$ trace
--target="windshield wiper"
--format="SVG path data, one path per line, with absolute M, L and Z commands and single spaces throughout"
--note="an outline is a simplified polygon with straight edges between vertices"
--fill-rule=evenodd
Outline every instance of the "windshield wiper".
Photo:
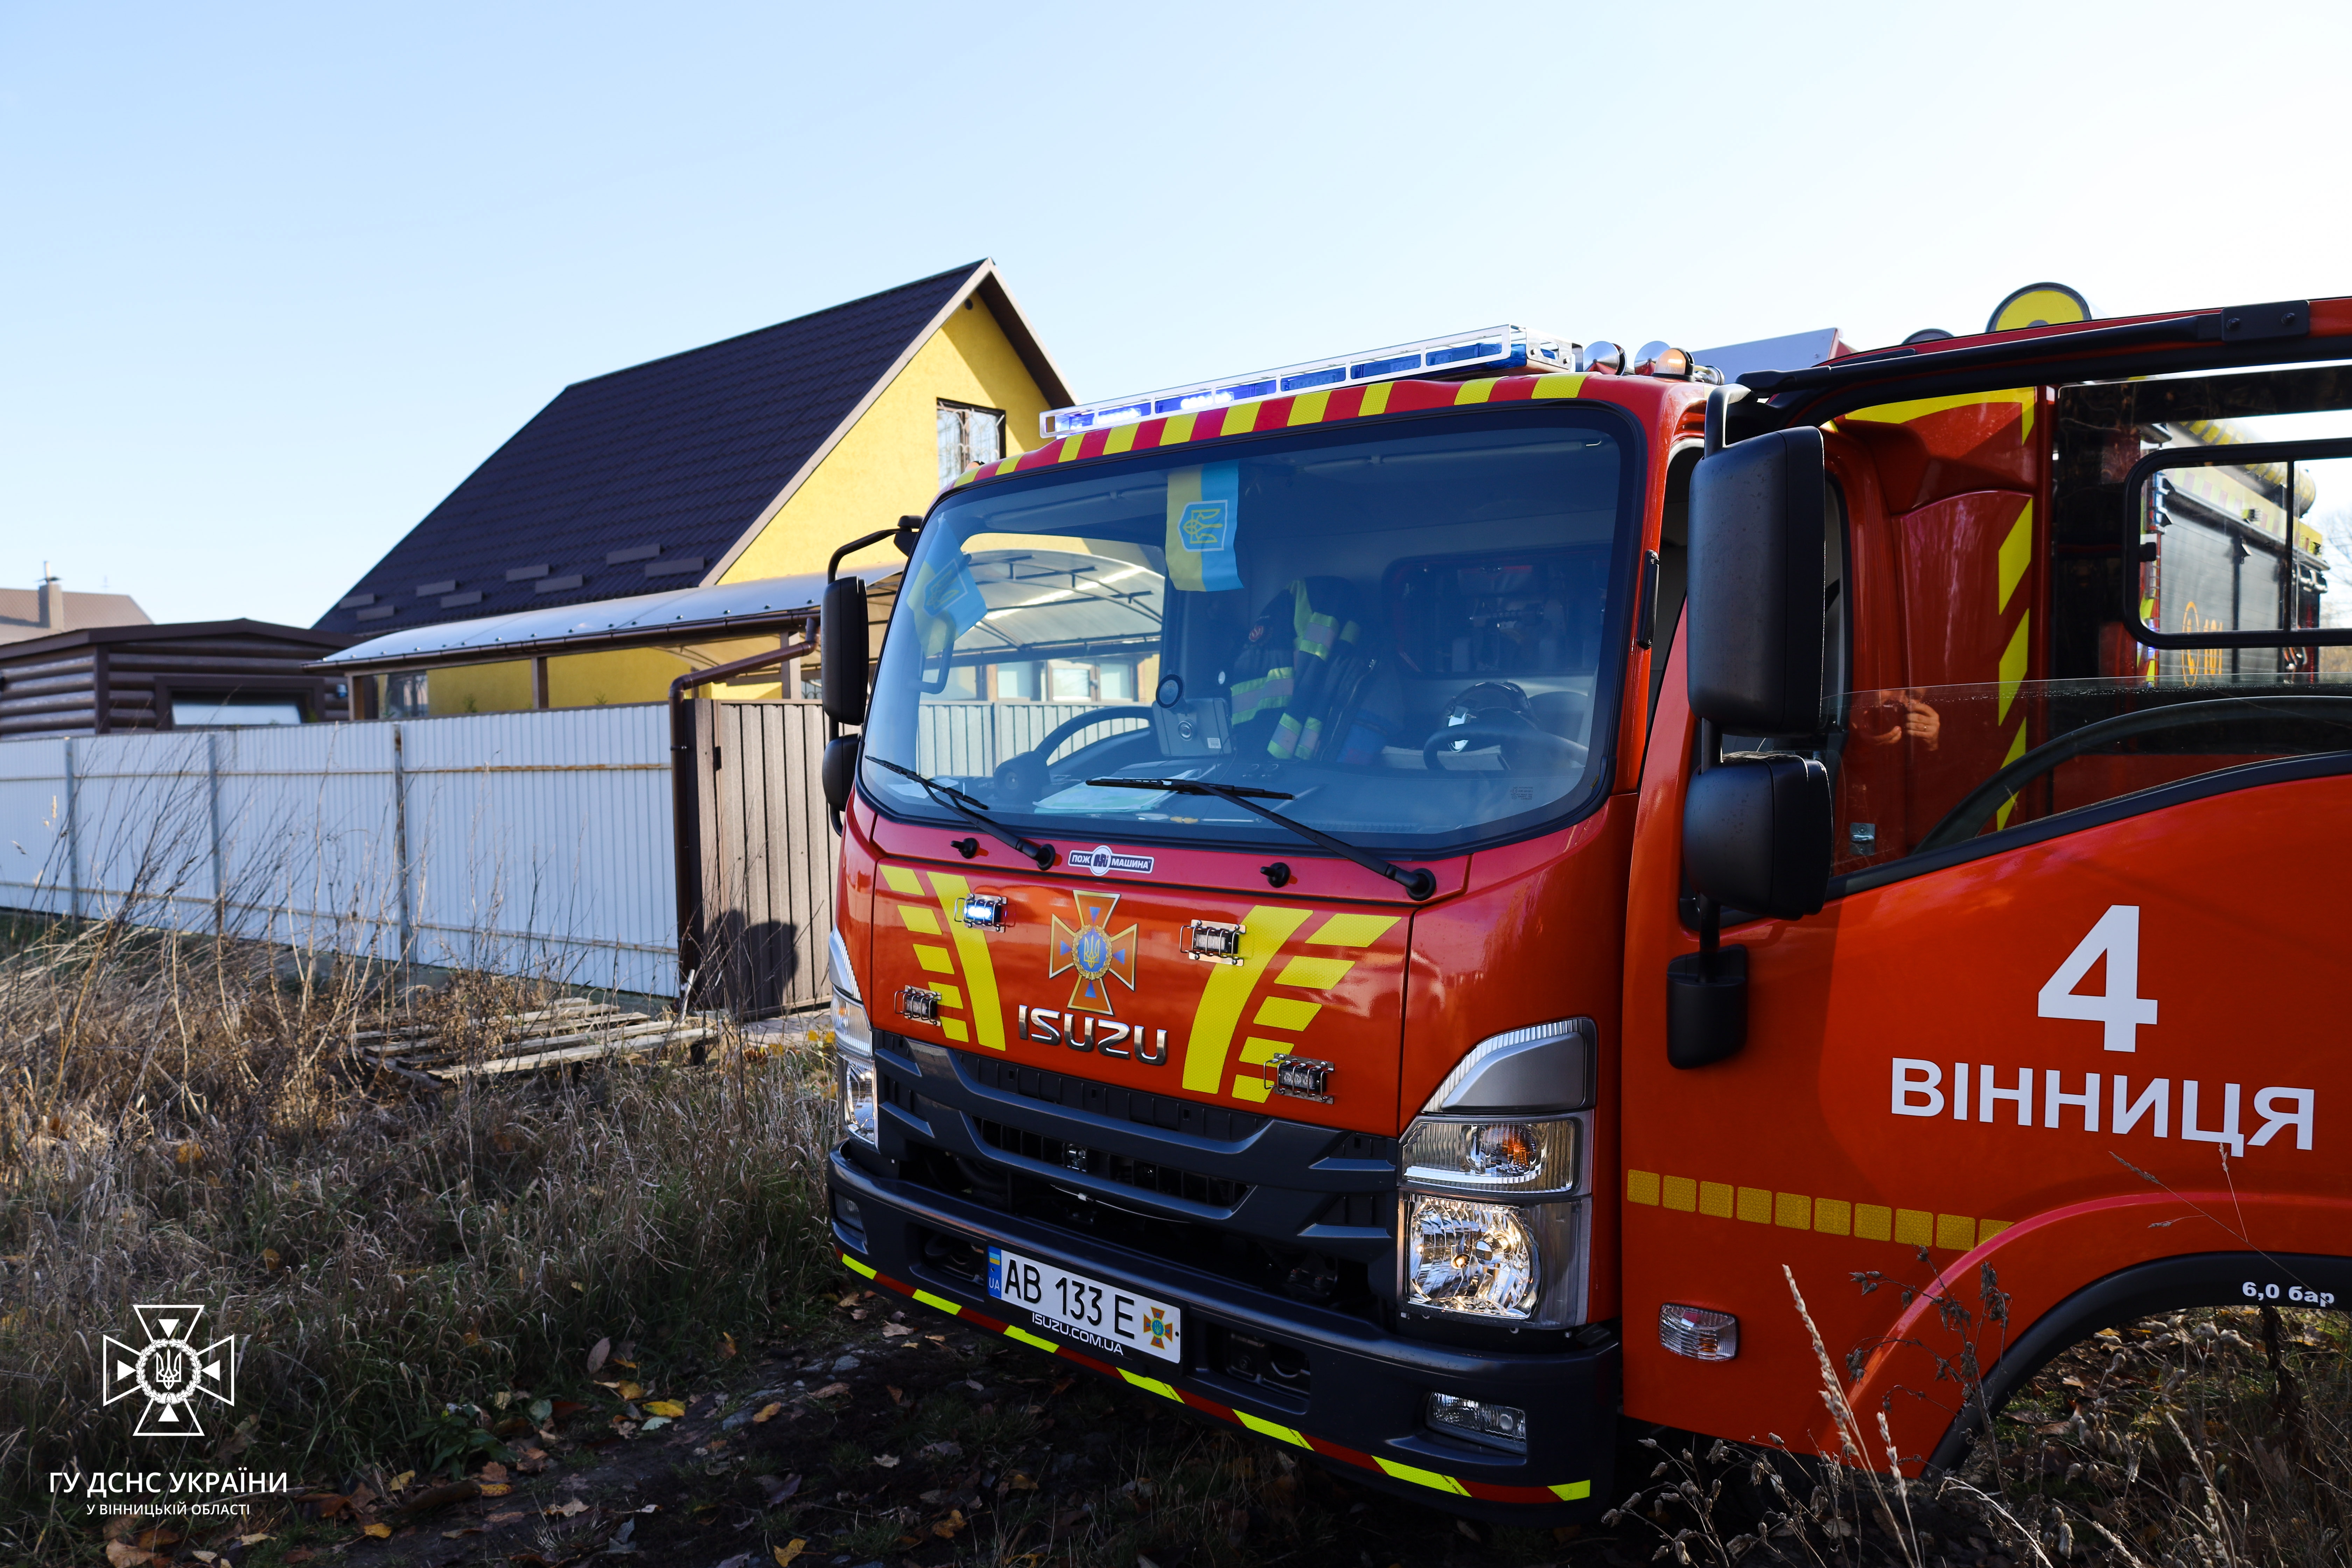
M 1296 796 L 1286 793 L 1183 779 L 1132 779 L 1107 777 L 1086 781 L 1091 786 L 1144 789 L 1220 798 L 1286 828 L 1315 844 L 1399 884 L 1416 901 L 1428 899 L 1436 889 L 1436 878 L 1425 868 L 1408 869 L 1284 815 L 1253 803 L 1255 799 L 1293 800 Z
M 921 784 L 936 802 L 961 815 L 1019 853 L 1034 861 L 1040 870 L 1050 868 L 1059 858 L 1051 847 L 1030 840 L 999 824 L 982 808 L 977 801 L 952 786 L 942 784 L 906 767 L 868 753 L 866 760 Z

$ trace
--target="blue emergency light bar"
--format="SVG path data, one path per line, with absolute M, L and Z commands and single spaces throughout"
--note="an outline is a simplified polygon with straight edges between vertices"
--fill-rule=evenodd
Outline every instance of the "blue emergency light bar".
M 1416 374 L 1454 375 L 1473 368 L 1493 374 L 1559 373 L 1576 370 L 1580 345 L 1566 338 L 1505 324 L 1473 331 L 1395 345 L 1365 353 L 1300 363 L 1247 375 L 1175 386 L 1146 394 L 1049 410 L 1041 416 L 1041 436 L 1047 438 L 1232 404 Z

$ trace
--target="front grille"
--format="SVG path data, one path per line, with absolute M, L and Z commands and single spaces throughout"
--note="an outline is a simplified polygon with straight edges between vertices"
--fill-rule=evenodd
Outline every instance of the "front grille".
M 973 1119 L 982 1142 L 993 1149 L 1092 1177 L 1229 1212 L 1244 1202 L 1252 1189 L 1249 1184 L 1210 1176 L 1045 1136 L 989 1120 Z
M 1069 1109 L 1219 1142 L 1231 1142 L 1249 1138 L 1267 1123 L 1267 1116 L 1098 1082 L 1083 1078 L 961 1053 L 971 1076 L 981 1086 Z

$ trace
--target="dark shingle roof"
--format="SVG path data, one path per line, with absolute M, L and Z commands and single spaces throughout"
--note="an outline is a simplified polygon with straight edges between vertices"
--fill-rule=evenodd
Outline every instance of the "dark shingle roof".
M 318 629 L 372 637 L 408 626 L 691 586 L 735 544 L 807 461 L 985 264 L 974 263 L 801 318 L 569 386 L 485 461 L 316 623 Z M 610 563 L 608 554 L 659 547 L 655 557 Z M 574 577 L 578 585 L 541 594 L 534 584 Z M 545 577 L 508 581 L 507 573 L 542 567 Z M 360 616 L 390 605 L 394 616 Z

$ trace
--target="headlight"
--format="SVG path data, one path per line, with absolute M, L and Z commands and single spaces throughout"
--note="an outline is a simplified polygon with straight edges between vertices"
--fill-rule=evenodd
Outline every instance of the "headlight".
M 831 936 L 830 955 L 834 981 L 830 1023 L 836 1064 L 836 1080 L 843 1131 L 872 1146 L 877 1142 L 877 1084 L 870 1023 L 859 994 L 856 976 L 837 930 Z
M 877 1142 L 877 1120 L 876 1070 L 871 1056 L 856 1056 L 844 1051 L 838 1058 L 837 1070 L 843 1131 L 872 1146 Z
M 1541 1294 L 1542 1263 L 1539 1247 L 1525 1210 L 1510 1205 L 1483 1204 L 1412 1193 L 1406 1197 L 1406 1297 L 1409 1304 L 1521 1322 L 1534 1317 Z
M 1402 1142 L 1401 1155 L 1406 1183 L 1510 1194 L 1568 1193 L 1578 1188 L 1580 1123 L 1573 1118 L 1507 1118 L 1459 1119 L 1423 1116 L 1412 1122 Z

